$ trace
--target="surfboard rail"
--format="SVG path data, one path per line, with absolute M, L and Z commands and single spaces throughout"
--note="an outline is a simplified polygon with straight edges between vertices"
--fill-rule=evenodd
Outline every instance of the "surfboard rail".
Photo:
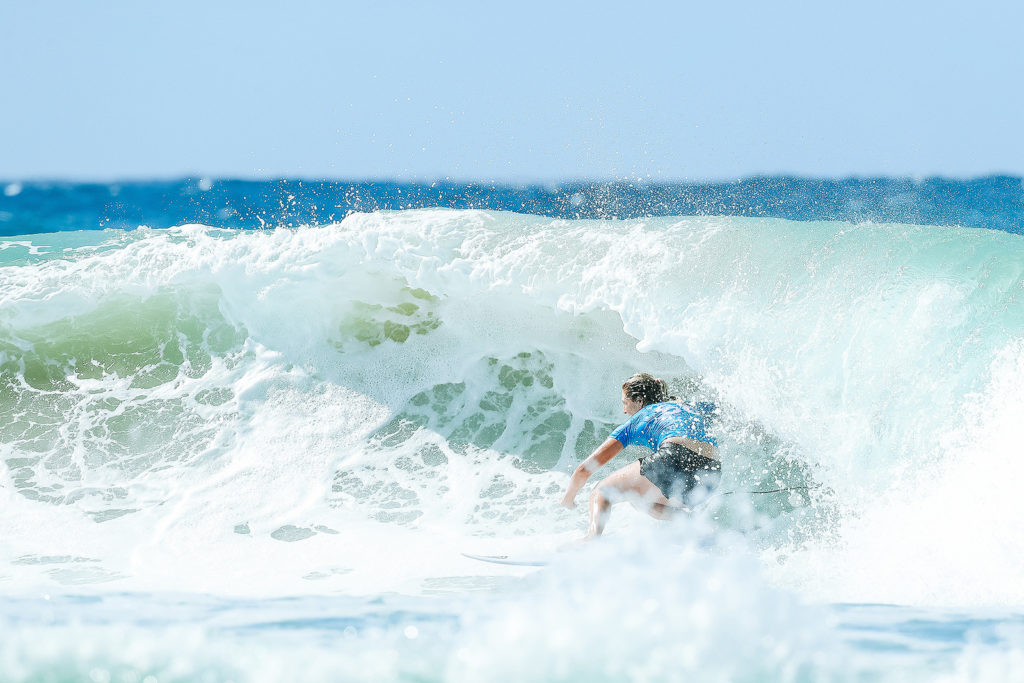
M 537 558 L 528 558 L 524 557 L 520 558 L 508 555 L 482 555 L 462 552 L 463 556 L 474 560 L 496 564 L 515 566 L 529 566 L 540 567 L 548 565 L 548 561 Z

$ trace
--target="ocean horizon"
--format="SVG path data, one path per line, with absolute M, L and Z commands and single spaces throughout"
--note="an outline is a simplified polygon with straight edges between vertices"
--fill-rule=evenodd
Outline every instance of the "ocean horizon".
M 66 180 L 0 180 L 0 235 L 110 228 L 132 229 L 140 225 L 161 228 L 192 222 L 218 227 L 256 228 L 326 224 L 343 218 L 350 213 L 423 208 L 485 209 L 573 219 L 601 218 L 618 219 L 679 215 L 721 215 L 833 221 L 949 225 L 986 228 L 1018 233 L 1024 232 L 1024 178 L 999 174 L 972 178 L 917 177 L 884 177 L 815 178 L 772 174 L 715 182 L 662 182 L 630 180 L 529 183 L 376 180 L 232 179 L 198 176 L 174 179 L 85 182 Z

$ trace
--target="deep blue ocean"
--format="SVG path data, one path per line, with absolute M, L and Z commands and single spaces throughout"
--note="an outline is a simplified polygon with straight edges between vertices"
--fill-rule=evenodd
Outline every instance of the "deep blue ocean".
M 546 185 L 193 179 L 104 183 L 0 181 L 0 680 L 157 683 L 188 681 L 1024 681 L 1024 463 L 1024 184 L 1019 177 L 826 180 L 762 177 L 719 183 L 569 183 Z M 622 420 L 619 387 L 638 370 L 662 376 L 685 404 L 709 403 L 724 467 L 719 493 L 693 515 L 659 523 L 621 502 L 600 542 L 573 545 L 586 530 L 585 489 L 575 511 L 557 506 L 572 471 Z M 547 560 L 543 567 L 488 564 L 462 553 Z M 629 448 L 593 477 L 595 482 L 643 454 Z
M 161 229 L 192 222 L 217 227 L 246 228 L 330 224 L 354 212 L 426 208 L 481 209 L 572 219 L 631 219 L 656 216 L 720 215 L 812 220 L 978 227 L 1017 233 L 1024 231 L 1024 193 L 1020 177 L 996 176 L 965 180 L 937 178 L 912 179 L 890 178 L 812 179 L 788 177 L 758 177 L 715 183 L 574 182 L 543 185 L 509 185 L 478 183 L 275 180 L 266 181 L 193 179 L 99 183 L 44 182 L 8 182 L 0 199 L 0 235 L 110 228 L 129 230 L 142 225 Z

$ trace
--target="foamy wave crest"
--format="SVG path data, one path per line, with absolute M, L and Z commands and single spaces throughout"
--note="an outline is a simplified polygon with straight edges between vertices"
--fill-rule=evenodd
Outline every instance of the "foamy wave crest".
M 829 598 L 1000 601 L 1023 599 L 1000 578 L 1019 564 L 1016 550 L 977 542 L 977 528 L 1006 529 L 1010 491 L 989 488 L 982 471 L 1013 473 L 1015 393 L 1004 387 L 1016 371 L 1024 322 L 1016 236 L 980 230 L 709 217 L 614 221 L 570 221 L 478 211 L 422 210 L 352 216 L 331 226 L 244 232 L 189 226 L 171 229 L 32 237 L 30 255 L 0 270 L 0 448 L 6 467 L 8 578 L 19 580 L 253 591 L 290 591 L 313 585 L 346 591 L 416 590 L 467 571 L 456 557 L 471 539 L 515 538 L 550 547 L 579 532 L 581 518 L 554 506 L 566 472 L 604 438 L 619 418 L 617 385 L 641 368 L 664 377 L 685 401 L 713 400 L 727 478 L 709 513 L 722 528 L 740 530 L 770 561 L 777 581 Z M 947 514 L 943 533 L 915 534 L 896 545 L 913 566 L 938 542 L 978 552 L 951 551 L 958 578 L 929 577 L 924 588 L 861 579 L 854 556 L 941 507 L 931 493 L 955 490 L 977 504 L 975 526 Z M 619 529 L 646 523 L 626 513 Z M 974 467 L 969 453 L 984 453 L 984 467 Z M 43 539 L 32 524 L 58 528 Z

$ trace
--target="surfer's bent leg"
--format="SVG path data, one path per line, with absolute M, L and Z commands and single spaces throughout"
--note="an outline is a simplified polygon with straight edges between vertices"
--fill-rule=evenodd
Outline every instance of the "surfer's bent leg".
M 667 519 L 670 515 L 669 502 L 657 487 L 640 474 L 640 463 L 636 462 L 618 470 L 604 480 L 595 488 L 590 497 L 590 523 L 587 538 L 592 538 L 602 534 L 610 516 L 611 508 L 614 503 L 627 498 L 638 508 L 658 519 Z

